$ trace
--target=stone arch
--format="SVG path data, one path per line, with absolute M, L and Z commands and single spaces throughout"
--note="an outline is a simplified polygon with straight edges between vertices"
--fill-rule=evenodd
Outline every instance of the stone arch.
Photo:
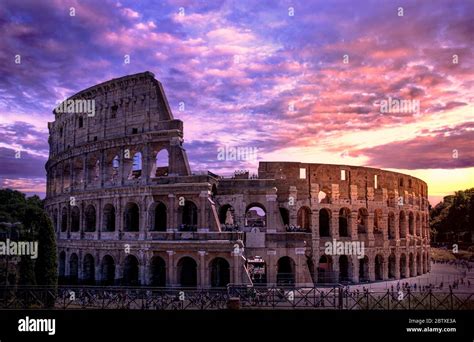
M 318 266 L 317 271 L 318 269 L 318 282 L 321 283 L 328 283 L 332 282 L 333 278 L 333 264 L 332 257 L 324 254 L 319 259 Z
M 417 268 L 416 266 L 417 274 L 417 275 L 421 275 L 423 273 L 422 270 L 422 262 L 420 252 L 417 252 L 416 255 L 416 262 Z
M 177 266 L 178 276 L 179 283 L 181 287 L 197 287 L 197 264 L 195 260 L 188 256 L 186 256 L 181 258 L 178 262 Z
M 87 177 L 88 175 L 87 183 L 92 184 L 97 183 L 100 179 L 100 164 L 99 157 L 95 155 L 94 155 L 87 157 Z
M 375 209 L 374 212 L 374 234 L 382 234 L 383 232 L 383 214 L 381 209 Z
M 73 284 L 77 283 L 79 274 L 79 259 L 77 254 L 76 253 L 72 253 L 69 258 L 69 282 Z
M 109 203 L 104 206 L 103 213 L 103 227 L 105 232 L 114 232 L 115 230 L 115 222 L 116 218 L 115 207 L 111 204 Z
M 219 220 L 222 225 L 233 225 L 235 224 L 234 217 L 235 211 L 234 213 L 234 209 L 230 204 L 226 204 L 222 206 L 221 206 L 219 210 Z
M 114 285 L 115 281 L 115 262 L 112 256 L 108 255 L 106 255 L 102 258 L 101 265 L 101 284 L 104 285 Z
M 393 212 L 389 212 L 388 217 L 388 239 L 390 240 L 394 240 L 396 237 L 396 230 L 395 219 L 395 215 Z
M 409 233 L 412 237 L 414 235 L 414 231 L 415 221 L 414 215 L 412 211 L 410 211 L 409 214 L 408 225 L 409 229 Z
M 125 207 L 124 214 L 124 231 L 129 232 L 138 232 L 139 230 L 140 218 L 140 212 L 139 208 L 137 204 L 133 202 L 128 202 Z
M 151 258 L 150 265 L 150 285 L 160 287 L 165 287 L 166 285 L 166 263 L 164 259 L 162 257 L 158 256 L 154 256 Z
M 366 208 L 359 208 L 358 212 L 357 223 L 358 234 L 363 234 L 367 233 L 368 225 L 368 218 L 369 216 L 368 212 Z
M 65 232 L 67 231 L 68 221 L 68 209 L 65 207 L 63 207 L 61 213 L 61 232 Z
M 331 235 L 330 222 L 331 214 L 330 210 L 326 208 L 322 208 L 319 212 L 319 231 L 320 237 L 330 237 Z
M 167 208 L 166 206 L 163 202 L 159 201 L 158 202 L 154 202 L 151 206 L 149 211 L 150 219 L 151 222 L 150 227 L 152 231 L 159 231 L 163 232 L 167 230 Z
M 364 256 L 363 258 L 359 259 L 359 280 L 360 282 L 369 281 L 369 260 L 368 256 Z
M 78 206 L 73 206 L 71 210 L 71 232 L 79 232 L 80 230 L 80 210 Z
M 344 207 L 340 209 L 339 214 L 339 236 L 342 237 L 346 237 L 350 236 L 349 228 L 350 226 L 349 221 L 350 223 L 351 212 L 349 208 Z
M 94 257 L 90 254 L 86 254 L 83 259 L 83 262 L 82 283 L 88 285 L 94 285 L 95 283 L 95 264 Z
M 350 264 L 349 259 L 347 255 L 342 255 L 340 256 L 339 257 L 339 281 L 342 282 L 348 282 L 350 279 Z
M 122 285 L 127 286 L 136 286 L 140 285 L 139 276 L 140 272 L 139 271 L 139 262 L 136 256 L 130 254 L 124 259 L 123 270 Z
M 277 260 L 277 285 L 295 285 L 295 275 L 296 269 L 294 260 L 288 256 L 284 256 Z
M 91 204 L 86 207 L 85 212 L 85 231 L 88 232 L 95 232 L 96 230 L 96 211 L 95 207 Z
M 180 217 L 181 223 L 180 230 L 187 231 L 193 231 L 197 230 L 198 218 L 198 209 L 196 205 L 193 201 L 186 200 L 183 206 L 179 206 L 178 213 L 179 219 Z
M 407 225 L 406 215 L 404 211 L 400 211 L 399 216 L 399 234 L 400 238 L 406 238 L 406 223 Z
M 266 227 L 267 223 L 267 213 L 266 209 L 262 204 L 255 202 L 250 204 L 246 207 L 245 216 L 245 226 L 254 227 Z
M 142 174 L 142 154 L 140 151 L 136 151 L 130 161 L 125 162 L 125 166 L 127 167 L 128 178 L 129 180 L 133 179 L 137 179 L 141 178 Z
M 297 226 L 298 226 L 305 230 L 309 231 L 311 228 L 311 210 L 310 208 L 306 206 L 301 206 L 303 207 L 300 207 L 297 213 Z
M 209 265 L 210 269 L 210 274 L 211 278 L 210 281 L 212 287 L 226 287 L 230 282 L 230 267 L 229 262 L 225 259 L 221 257 L 216 257 L 211 261 Z
M 416 276 L 415 271 L 415 262 L 414 258 L 413 253 L 410 252 L 409 255 L 409 267 L 410 277 L 412 277 Z
M 418 212 L 416 215 L 416 234 L 417 236 L 421 236 L 421 222 L 420 215 Z
M 383 280 L 383 273 L 384 263 L 384 259 L 383 255 L 379 254 L 377 254 L 374 259 L 375 281 L 376 280 Z
M 406 278 L 407 276 L 406 270 L 407 262 L 406 254 L 402 253 L 400 256 L 400 260 L 399 264 L 400 268 L 400 278 Z
M 388 277 L 391 279 L 395 279 L 396 277 L 396 257 L 394 253 L 391 253 L 388 259 Z
M 156 154 L 154 162 L 152 168 L 150 177 L 164 177 L 169 175 L 169 154 L 168 149 L 164 148 L 163 148 Z

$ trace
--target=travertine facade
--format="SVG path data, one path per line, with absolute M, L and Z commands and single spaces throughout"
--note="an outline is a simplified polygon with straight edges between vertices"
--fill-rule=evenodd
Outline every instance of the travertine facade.
M 404 278 L 428 272 L 429 266 L 429 243 L 427 185 L 423 181 L 407 175 L 365 167 L 287 162 L 263 162 L 259 164 L 258 177 L 249 178 L 247 173 L 240 173 L 231 178 L 223 178 L 211 173 L 195 174 L 191 172 L 183 145 L 183 122 L 173 118 L 162 87 L 150 72 L 115 79 L 89 88 L 69 98 L 73 100 L 95 100 L 95 113 L 92 117 L 82 113 L 55 113 L 55 121 L 49 124 L 50 136 L 50 157 L 47 163 L 47 191 L 46 208 L 52 218 L 57 232 L 60 276 L 63 281 L 108 284 L 168 286 L 224 286 L 229 283 L 247 284 L 258 279 L 269 284 L 282 283 L 310 286 L 315 282 L 353 282 Z M 326 242 L 363 242 L 363 255 L 325 253 Z M 256 264 L 251 263 L 259 255 L 264 273 L 256 277 L 252 270 Z

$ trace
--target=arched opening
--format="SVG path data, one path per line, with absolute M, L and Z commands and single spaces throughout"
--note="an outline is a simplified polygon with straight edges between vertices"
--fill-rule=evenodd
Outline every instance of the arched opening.
M 59 255 L 59 262 L 58 283 L 62 284 L 63 283 L 64 283 L 65 276 L 66 260 L 66 254 L 63 250 Z
M 114 285 L 115 279 L 115 263 L 113 258 L 109 255 L 105 255 L 102 260 L 101 263 L 101 281 L 102 285 Z
M 360 208 L 358 211 L 357 225 L 358 233 L 359 234 L 363 234 L 367 233 L 368 221 L 368 212 L 366 208 Z
M 97 159 L 92 157 L 88 159 L 87 164 L 87 172 L 88 178 L 87 183 L 92 184 L 97 183 L 100 179 L 100 161 Z
M 369 281 L 369 260 L 367 256 L 363 256 L 365 257 L 361 259 L 359 259 L 359 280 L 360 282 L 364 282 Z
M 127 232 L 138 232 L 139 230 L 139 209 L 137 204 L 132 202 L 128 202 L 125 208 L 124 226 L 124 230 Z
M 409 256 L 409 267 L 410 277 L 412 277 L 416 276 L 415 271 L 415 263 L 413 253 L 410 253 Z
M 91 254 L 87 254 L 84 256 L 83 265 L 83 274 L 82 283 L 86 285 L 94 285 L 95 283 L 95 265 L 93 256 Z
M 142 173 L 142 156 L 141 152 L 136 152 L 133 157 L 133 160 L 130 175 L 129 173 L 128 179 L 137 179 L 141 177 Z
M 196 205 L 193 201 L 186 200 L 183 206 L 179 206 L 179 215 L 181 218 L 181 223 L 180 230 L 185 231 L 197 231 L 198 214 L 198 210 Z
M 395 254 L 391 253 L 389 257 L 388 272 L 388 277 L 391 279 L 395 279 L 396 277 L 396 258 Z
M 158 152 L 156 156 L 155 163 L 153 166 L 152 171 L 151 177 L 161 177 L 168 176 L 169 174 L 169 154 L 167 149 L 165 148 Z
M 155 231 L 162 231 L 162 232 L 167 230 L 167 209 L 164 203 L 160 202 L 157 202 L 155 206 L 153 212 L 153 221 L 152 230 Z
M 421 275 L 422 273 L 422 268 L 421 257 L 420 253 L 417 253 L 416 255 L 417 275 Z
M 114 184 L 117 180 L 118 181 L 119 174 L 120 160 L 118 155 L 115 155 L 112 160 L 112 167 L 110 175 L 110 179 Z
M 266 210 L 264 206 L 258 203 L 254 203 L 247 206 L 245 217 L 245 226 L 250 227 L 266 227 Z
M 68 215 L 67 209 L 65 206 L 63 209 L 62 207 L 61 218 L 61 232 L 65 232 L 67 231 Z
M 77 254 L 73 253 L 74 254 L 71 254 L 69 261 L 69 283 L 74 284 L 75 284 L 78 282 L 78 278 L 79 268 L 78 258 Z
M 71 210 L 71 232 L 79 232 L 80 228 L 80 211 L 78 207 L 77 206 L 73 206 Z
M 221 224 L 224 225 L 233 226 L 234 224 L 234 211 L 233 207 L 229 204 L 224 204 L 226 205 L 221 206 L 219 210 L 219 219 Z
M 329 198 L 326 192 L 323 191 L 319 191 L 318 196 L 318 203 L 323 204 L 329 203 Z
M 349 260 L 347 256 L 345 255 L 341 255 L 339 258 L 339 281 L 342 282 L 347 282 L 350 280 L 349 275 Z
M 421 214 L 417 213 L 416 218 L 416 234 L 417 236 L 421 236 L 421 222 L 420 215 Z
M 309 207 L 303 206 L 298 210 L 297 215 L 297 226 L 306 231 L 310 231 L 311 229 L 311 210 Z
M 284 256 L 279 259 L 277 263 L 277 284 L 280 285 L 288 285 L 290 286 L 295 284 L 295 264 L 293 260 L 289 257 L 288 256 Z
M 322 208 L 324 209 L 320 209 L 319 214 L 319 231 L 320 237 L 329 237 L 330 235 L 330 213 L 328 209 Z
M 399 218 L 399 232 L 400 238 L 406 238 L 406 216 L 404 211 L 400 211 Z
M 414 234 L 414 216 L 413 212 L 409 212 L 409 234 L 412 235 Z
M 281 207 L 279 207 L 279 210 L 282 221 L 284 226 L 288 227 L 290 223 L 289 214 L 289 210 L 285 208 Z
M 151 274 L 150 284 L 151 286 L 164 287 L 166 286 L 166 264 L 163 258 L 162 258 L 158 256 L 154 256 L 151 260 L 150 267 L 150 276 Z
M 332 281 L 332 259 L 331 257 L 326 255 L 322 255 L 319 260 L 319 264 L 317 269 L 318 273 L 318 282 L 321 283 L 331 283 Z
M 85 231 L 88 232 L 95 232 L 96 230 L 96 211 L 94 206 L 92 205 L 88 205 L 85 211 Z
M 401 254 L 400 257 L 400 278 L 406 278 L 407 276 L 406 269 L 407 263 L 406 256 L 405 254 Z
M 54 209 L 53 214 L 53 219 L 54 231 L 57 232 L 58 232 L 60 228 L 58 224 L 58 210 L 56 209 Z
M 396 237 L 396 232 L 395 219 L 395 215 L 393 212 L 389 212 L 388 217 L 388 239 L 391 240 L 395 239 Z
M 383 220 L 382 214 L 382 210 L 380 209 L 375 209 L 374 212 L 374 234 L 382 234 L 383 232 L 383 224 L 382 220 Z
M 339 212 L 339 236 L 342 237 L 348 237 L 349 235 L 349 231 L 348 226 L 349 228 L 350 210 L 347 208 L 341 208 Z
M 223 258 L 218 257 L 213 259 L 210 266 L 211 270 L 210 275 L 211 273 L 211 287 L 226 287 L 230 282 L 230 267 L 228 261 Z
M 115 231 L 115 209 L 113 205 L 111 204 L 107 204 L 104 206 L 103 213 L 103 228 L 104 226 L 106 232 L 111 232 Z
M 136 286 L 140 285 L 139 280 L 139 264 L 138 259 L 134 256 L 132 255 L 128 255 L 125 259 L 124 261 L 123 272 L 122 284 L 125 286 Z
M 384 259 L 382 255 L 378 254 L 377 254 L 375 258 L 375 280 L 383 280 L 383 275 Z
M 177 267 L 178 269 L 179 280 L 180 286 L 185 287 L 197 287 L 197 264 L 195 260 L 190 257 L 184 257 L 179 260 Z

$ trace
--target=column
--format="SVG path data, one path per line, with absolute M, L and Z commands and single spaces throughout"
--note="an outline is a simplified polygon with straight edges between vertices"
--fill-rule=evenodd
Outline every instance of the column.
M 199 262 L 199 278 L 198 286 L 202 288 L 208 286 L 208 283 L 206 275 L 206 264 L 205 260 L 206 252 L 202 250 L 201 249 L 198 253 L 200 261 Z
M 175 206 L 175 195 L 173 194 L 168 194 L 167 218 L 167 232 L 173 232 L 177 229 L 176 214 L 175 216 L 176 211 Z
M 266 200 L 267 204 L 266 208 L 267 210 L 266 221 L 266 231 L 270 233 L 272 233 L 276 232 L 276 227 L 277 227 L 275 218 L 276 214 L 276 205 L 277 195 L 272 194 L 270 195 L 266 195 Z
M 167 286 L 175 287 L 179 285 L 177 282 L 176 271 L 176 269 L 174 265 L 174 258 L 175 252 L 173 251 L 167 251 L 168 257 L 168 261 L 166 265 L 166 280 Z
M 400 253 L 396 252 L 395 255 L 395 277 L 396 279 L 400 279 L 401 275 L 400 274 Z
M 339 238 L 339 211 L 331 211 L 330 226 L 331 231 L 331 235 L 332 239 L 334 239 L 338 240 Z
M 199 205 L 198 226 L 198 231 L 204 232 L 208 232 L 209 230 L 209 225 L 207 221 L 206 223 L 206 219 L 208 215 L 206 215 L 206 207 L 207 201 L 209 196 L 208 191 L 201 191 L 199 197 Z

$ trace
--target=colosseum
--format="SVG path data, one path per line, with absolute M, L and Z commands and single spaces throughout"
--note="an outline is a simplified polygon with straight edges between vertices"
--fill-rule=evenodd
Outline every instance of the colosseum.
M 192 173 L 183 144 L 183 122 L 174 118 L 160 82 L 148 71 L 111 80 L 83 90 L 67 100 L 95 100 L 95 113 L 65 113 L 54 110 L 55 120 L 48 124 L 49 132 L 50 155 L 46 165 L 47 175 L 46 209 L 54 224 L 58 243 L 59 276 L 62 283 L 183 287 L 223 287 L 229 284 L 255 284 L 309 286 L 319 283 L 355 283 L 413 277 L 430 271 L 427 183 L 408 175 L 369 167 L 290 162 L 260 162 L 257 175 L 251 175 L 246 171 L 238 171 L 231 177 L 223 177 L 211 172 Z M 363 254 L 354 253 L 357 242 Z

